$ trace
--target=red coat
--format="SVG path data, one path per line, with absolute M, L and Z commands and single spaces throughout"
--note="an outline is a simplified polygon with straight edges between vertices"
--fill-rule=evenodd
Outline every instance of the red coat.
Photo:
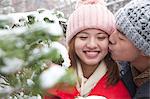
M 124 85 L 121 80 L 114 86 L 112 86 L 106 87 L 106 83 L 107 79 L 106 74 L 97 84 L 94 88 L 90 93 L 88 96 L 96 95 L 97 96 L 103 96 L 107 98 L 108 99 L 131 99 L 131 95 L 130 97 L 129 93 Z M 78 96 L 80 95 L 76 88 L 74 88 L 74 91 L 67 93 L 69 92 L 65 92 L 60 90 L 55 90 L 55 94 L 58 94 L 56 95 L 62 98 L 60 99 L 73 99 Z M 51 98 L 47 96 L 44 96 L 44 99 L 54 99 L 56 98 Z

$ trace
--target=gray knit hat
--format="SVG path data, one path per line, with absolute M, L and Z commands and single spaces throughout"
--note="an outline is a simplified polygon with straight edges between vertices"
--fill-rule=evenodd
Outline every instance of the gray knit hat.
M 146 55 L 150 56 L 150 0 L 132 0 L 132 1 L 127 4 L 127 5 L 122 8 L 115 14 L 116 22 L 116 26 L 119 31 L 123 33 L 126 37 L 132 41 L 134 45 L 138 48 Z

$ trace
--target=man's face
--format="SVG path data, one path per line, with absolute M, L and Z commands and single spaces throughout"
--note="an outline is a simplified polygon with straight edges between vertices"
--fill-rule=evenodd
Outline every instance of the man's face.
M 140 52 L 133 44 L 128 38 L 118 31 L 116 30 L 115 32 L 110 35 L 109 39 L 110 43 L 109 46 L 109 50 L 111 53 L 111 55 L 114 60 L 121 61 L 130 61 L 130 62 L 134 60 L 136 58 L 137 58 L 140 53 Z

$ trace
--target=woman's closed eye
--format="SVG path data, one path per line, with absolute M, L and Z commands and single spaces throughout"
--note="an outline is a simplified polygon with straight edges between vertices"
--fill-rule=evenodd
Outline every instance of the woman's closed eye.
M 108 37 L 102 36 L 101 37 L 97 37 L 98 40 L 103 40 L 107 38 Z
M 80 39 L 83 40 L 87 39 L 89 37 L 85 36 L 79 36 Z

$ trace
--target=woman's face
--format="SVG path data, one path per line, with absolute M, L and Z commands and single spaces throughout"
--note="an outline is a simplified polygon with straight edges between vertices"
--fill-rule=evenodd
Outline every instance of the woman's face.
M 123 61 L 130 61 L 130 62 L 137 58 L 140 53 L 140 52 L 133 44 L 128 38 L 123 35 L 118 31 L 116 30 L 115 32 L 110 35 L 109 39 L 110 43 L 109 45 L 109 49 L 111 53 L 111 55 L 114 60 Z
M 108 51 L 108 35 L 104 32 L 100 30 L 96 29 L 87 29 L 83 31 L 82 31 L 76 35 L 75 40 L 75 51 L 77 55 L 82 62 L 87 65 L 98 65 L 101 60 L 107 55 Z

